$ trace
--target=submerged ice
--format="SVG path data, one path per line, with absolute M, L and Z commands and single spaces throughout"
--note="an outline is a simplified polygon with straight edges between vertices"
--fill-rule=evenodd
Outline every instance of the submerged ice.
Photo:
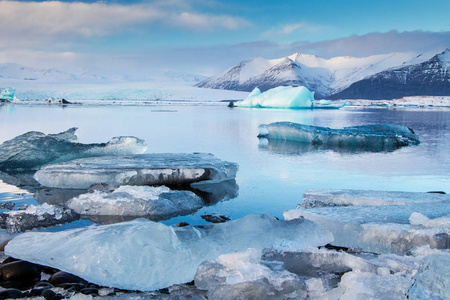
M 249 247 L 261 251 L 265 248 L 275 247 L 279 249 L 313 247 L 332 242 L 332 235 L 312 222 L 302 219 L 286 221 L 263 215 L 249 215 L 244 218 L 224 223 L 204 226 L 175 228 L 158 223 L 142 219 L 110 225 L 94 226 L 54 233 L 28 232 L 16 237 L 7 244 L 5 254 L 21 259 L 40 264 L 51 266 L 74 274 L 96 284 L 133 290 L 153 290 L 179 283 L 189 282 L 193 280 L 198 266 L 205 260 L 215 258 L 223 254 L 245 250 Z
M 211 154 L 199 153 L 188 154 L 182 153 L 162 153 L 160 154 L 148 154 L 129 156 L 108 156 L 78 159 L 67 162 L 44 166 L 34 176 L 37 181 L 44 186 L 56 188 L 84 189 L 96 183 L 106 183 L 114 186 L 127 185 L 155 185 L 178 186 L 184 187 L 196 182 L 203 182 L 194 186 L 199 189 L 207 188 L 206 184 L 215 184 L 234 179 L 238 169 L 237 164 L 220 160 Z
M 374 149 L 379 151 L 384 150 L 389 151 L 404 146 L 419 144 L 419 139 L 412 129 L 404 126 L 383 124 L 375 125 L 365 125 L 349 127 L 345 127 L 341 129 L 332 129 L 332 128 L 307 125 L 289 122 L 276 122 L 269 124 L 264 124 L 259 126 L 259 138 L 265 138 L 271 140 L 276 140 L 293 141 L 312 145 L 318 147 L 324 146 L 332 149 L 347 148 L 353 148 L 363 150 L 369 150 Z
M 235 105 L 239 107 L 250 107 L 273 108 L 310 108 L 313 106 L 314 96 L 314 92 L 310 92 L 306 87 L 302 86 L 298 87 L 286 86 L 280 86 L 261 93 L 257 87 L 251 92 L 247 98 L 242 101 L 236 102 Z
M 76 212 L 83 215 L 124 216 L 143 216 L 151 218 L 153 220 L 158 220 L 167 219 L 179 215 L 183 215 L 195 212 L 204 205 L 202 199 L 189 191 L 175 191 L 163 186 L 156 187 L 144 186 L 122 186 L 110 192 L 96 190 L 91 193 L 83 194 L 68 201 L 67 206 Z
M 66 131 L 56 134 L 50 134 L 46 135 L 41 132 L 31 131 L 7 141 L 0 145 L 0 170 L 18 170 L 16 169 L 34 170 L 46 164 L 71 160 L 76 158 L 109 155 L 118 155 L 141 154 L 147 150 L 147 145 L 144 141 L 135 137 L 124 136 L 112 138 L 108 143 L 88 144 L 77 143 L 78 139 L 75 134 L 76 128 L 71 128 Z

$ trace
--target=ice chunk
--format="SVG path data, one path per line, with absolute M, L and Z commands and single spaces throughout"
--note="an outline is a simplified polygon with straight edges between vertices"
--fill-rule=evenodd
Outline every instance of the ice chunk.
M 302 86 L 297 87 L 287 86 L 281 86 L 267 90 L 262 93 L 256 87 L 247 98 L 242 101 L 236 102 L 234 106 L 243 107 L 250 107 L 273 108 L 312 108 L 314 99 L 314 92 L 310 92 L 306 87 Z
M 14 100 L 15 89 L 13 88 L 0 88 L 0 102 L 9 102 Z
M 413 192 L 393 191 L 380 191 L 358 190 L 340 190 L 318 189 L 312 189 L 304 191 L 303 198 L 301 207 L 306 208 L 333 206 L 373 206 L 396 205 L 407 205 L 433 203 L 446 203 L 450 204 L 450 195 L 445 194 Z
M 204 183 L 217 183 L 235 178 L 238 168 L 237 164 L 220 160 L 213 155 L 201 153 L 185 154 L 161 153 L 163 154 L 149 154 L 129 156 L 86 158 L 73 160 L 68 162 L 44 166 L 34 176 L 37 181 L 44 186 L 58 188 L 84 189 L 96 183 L 104 183 L 116 186 L 125 185 L 147 185 L 188 186 L 192 183 L 200 181 Z
M 347 103 L 347 101 L 331 100 L 327 100 L 321 99 L 323 100 L 316 100 L 313 102 L 313 106 L 315 110 L 317 108 L 324 109 L 338 109 L 344 107 Z
M 164 186 L 157 187 L 143 186 L 122 186 L 110 192 L 95 191 L 81 195 L 68 201 L 67 206 L 76 212 L 83 215 L 109 215 L 132 216 L 146 216 L 153 220 L 159 220 L 168 219 L 175 216 L 188 214 L 194 212 L 203 206 L 204 202 L 192 192 L 188 191 L 173 191 Z
M 450 299 L 450 255 L 446 254 L 436 254 L 425 257 L 421 267 L 414 277 L 411 285 L 408 291 L 407 296 L 408 299 Z
M 24 210 L 19 210 L 3 212 L 0 216 L 0 225 L 2 228 L 6 228 L 8 233 L 22 232 L 31 229 L 41 227 L 47 227 L 70 222 L 77 220 L 79 216 L 70 210 L 60 206 L 55 206 L 47 204 L 37 205 L 39 206 L 31 205 Z
M 195 277 L 195 284 L 198 289 L 208 290 L 208 299 L 296 299 L 306 298 L 306 290 L 304 281 L 294 274 L 283 269 L 277 270 L 273 270 L 261 263 L 261 254 L 255 249 L 248 249 L 246 251 L 222 255 L 214 260 L 208 260 L 202 263 L 197 270 Z
M 72 128 L 66 131 L 56 134 L 45 135 L 44 133 L 32 131 L 16 137 L 0 145 L 0 170 L 31 169 L 37 169 L 44 164 L 67 161 L 75 158 L 108 155 L 120 155 L 139 154 L 145 152 L 147 147 L 144 141 L 135 137 L 114 137 L 108 143 L 92 144 L 87 144 L 77 143 L 77 136 L 74 134 L 77 128 Z
M 109 225 L 94 226 L 54 233 L 30 232 L 18 236 L 8 243 L 6 250 L 7 255 L 32 262 L 51 266 L 74 274 L 99 285 L 135 290 L 153 290 L 193 280 L 197 268 L 202 261 L 218 257 L 219 255 L 252 248 L 259 250 L 270 247 L 281 249 L 324 245 L 332 240 L 331 234 L 314 223 L 301 219 L 285 221 L 264 215 L 250 216 L 229 222 L 198 227 L 187 227 L 175 228 L 143 219 Z
M 419 144 L 419 139 L 410 128 L 398 125 L 390 125 L 386 124 L 374 125 L 365 125 L 349 127 L 345 127 L 341 129 L 332 129 L 327 127 L 323 127 L 287 122 L 277 122 L 269 124 L 264 124 L 259 126 L 260 131 L 259 138 L 263 138 L 279 140 L 294 141 L 318 146 L 327 147 L 332 149 L 345 148 L 361 150 L 390 151 L 399 147 Z
M 430 219 L 442 218 L 450 215 L 450 206 L 446 203 L 437 203 L 402 205 L 370 206 L 326 207 L 321 207 L 306 209 L 301 208 L 294 210 L 285 211 L 284 215 L 287 220 L 300 217 L 316 222 L 332 232 L 334 237 L 334 245 L 358 248 L 371 252 L 382 253 L 393 253 L 403 255 L 415 247 L 423 245 L 429 245 L 433 248 L 448 248 L 450 230 L 450 226 L 439 226 L 447 222 L 439 221 L 437 226 L 416 226 L 410 224 L 410 218 L 413 213 L 419 211 Z

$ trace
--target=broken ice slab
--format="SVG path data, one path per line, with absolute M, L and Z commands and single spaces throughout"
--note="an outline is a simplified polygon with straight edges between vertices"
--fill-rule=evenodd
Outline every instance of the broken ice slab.
M 203 207 L 204 203 L 200 197 L 189 191 L 175 191 L 163 186 L 156 187 L 144 186 L 122 186 L 110 192 L 94 191 L 91 193 L 86 193 L 69 200 L 66 205 L 77 213 L 82 215 L 123 216 L 136 216 L 147 217 L 153 220 L 163 220 L 180 215 L 184 215 L 192 213 Z
M 416 300 L 423 299 L 450 299 L 450 255 L 446 254 L 435 254 L 427 256 L 423 259 L 421 267 L 414 277 L 411 285 L 407 293 L 407 299 L 412 299 Z
M 358 190 L 343 190 L 321 189 L 309 189 L 304 192 L 303 199 L 301 207 L 306 208 L 337 206 L 373 206 L 396 205 L 407 205 L 433 203 L 445 203 L 450 204 L 450 195 L 445 194 L 413 192 L 395 191 L 380 191 Z
M 195 287 L 207 290 L 207 296 L 211 299 L 337 299 L 403 299 L 420 258 L 410 257 L 365 255 L 360 257 L 346 253 L 308 248 L 309 249 L 279 251 L 267 250 L 262 255 L 254 249 L 222 255 L 215 259 L 205 261 L 198 267 L 195 279 Z
M 446 202 L 433 202 L 422 204 L 373 206 L 341 206 L 333 207 L 301 208 L 285 211 L 283 216 L 288 220 L 303 217 L 319 224 L 333 233 L 334 238 L 333 245 L 357 248 L 376 253 L 393 253 L 403 255 L 416 246 L 428 245 L 433 248 L 447 248 L 450 237 L 450 222 L 435 222 L 437 226 L 433 226 L 433 220 L 426 226 L 412 222 L 410 218 L 414 213 L 419 212 L 429 219 L 435 219 L 450 216 L 450 205 Z
M 190 183 L 199 182 L 214 184 L 235 178 L 238 168 L 237 164 L 220 160 L 211 154 L 200 153 L 186 154 L 162 153 L 160 154 L 150 154 L 126 156 L 109 156 L 78 159 L 67 162 L 44 166 L 33 176 L 40 184 L 47 187 L 79 189 L 85 189 L 96 183 L 106 183 L 114 186 L 127 185 L 165 185 L 171 187 L 189 187 Z
M 21 232 L 35 228 L 44 227 L 50 227 L 56 225 L 72 222 L 79 219 L 78 215 L 69 209 L 59 206 L 55 206 L 46 204 L 36 206 L 32 205 L 28 206 L 25 210 L 19 210 L 3 212 L 0 216 L 0 227 L 5 228 L 10 235 L 17 232 Z
M 332 129 L 327 127 L 323 127 L 287 122 L 277 122 L 275 123 L 259 125 L 259 138 L 294 141 L 319 146 L 325 146 L 331 148 L 354 148 L 358 150 L 369 150 L 373 147 L 379 151 L 384 150 L 389 151 L 399 147 L 419 144 L 419 139 L 412 129 L 404 126 L 383 124 L 377 125 L 365 125 L 349 127 L 345 127 L 341 129 Z
M 96 144 L 86 144 L 78 143 L 75 132 L 78 128 L 70 128 L 69 130 L 56 134 L 50 134 L 46 135 L 41 132 L 31 131 L 7 141 L 0 145 L 0 170 L 34 170 L 45 164 L 66 161 L 77 158 L 84 157 L 111 155 L 117 155 L 140 154 L 146 151 L 147 147 L 146 142 L 135 137 L 120 136 L 112 138 L 109 142 Z
M 217 257 L 222 254 L 245 250 L 250 247 L 260 251 L 266 248 L 274 247 L 278 249 L 316 247 L 331 242 L 332 238 L 330 233 L 312 222 L 302 219 L 286 221 L 263 215 L 251 215 L 240 219 L 219 224 L 214 224 L 197 227 L 173 227 L 143 219 L 110 225 L 93 226 L 53 233 L 29 232 L 15 238 L 6 245 L 5 253 L 16 258 L 61 269 L 100 285 L 135 290 L 153 290 L 180 283 L 193 281 L 198 265 L 203 261 Z

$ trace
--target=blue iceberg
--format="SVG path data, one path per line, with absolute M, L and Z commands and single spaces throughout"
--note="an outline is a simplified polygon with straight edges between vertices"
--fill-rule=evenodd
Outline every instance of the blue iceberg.
M 305 87 L 280 86 L 261 93 L 261 92 L 257 87 L 252 91 L 247 98 L 242 101 L 236 102 L 235 105 L 239 107 L 247 107 L 270 108 L 292 108 L 296 109 L 305 108 L 313 108 L 314 92 L 311 92 Z
M 15 92 L 15 89 L 13 88 L 0 88 L 0 102 L 13 101 Z

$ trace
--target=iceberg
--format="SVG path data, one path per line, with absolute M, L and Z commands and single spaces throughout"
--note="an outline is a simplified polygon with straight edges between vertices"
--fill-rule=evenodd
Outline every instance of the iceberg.
M 57 134 L 50 134 L 46 135 L 41 132 L 31 131 L 7 141 L 0 145 L 0 170 L 16 170 L 20 169 L 31 170 L 35 170 L 45 164 L 60 162 L 82 157 L 91 157 L 107 155 L 116 155 L 141 154 L 147 150 L 147 145 L 144 141 L 135 137 L 126 136 L 116 137 L 112 138 L 108 143 L 88 144 L 77 143 L 78 139 L 74 132 L 78 129 L 74 127 Z
M 404 255 L 416 247 L 428 245 L 432 248 L 445 249 L 449 247 L 450 237 L 450 195 L 419 193 L 381 192 L 366 191 L 366 196 L 361 196 L 363 191 L 356 191 L 353 195 L 348 191 L 352 198 L 344 195 L 340 198 L 335 194 L 329 193 L 330 198 L 326 199 L 324 192 L 321 197 L 313 199 L 306 194 L 306 199 L 303 205 L 294 210 L 284 211 L 284 218 L 288 220 L 301 217 L 317 223 L 332 232 L 334 237 L 333 245 L 357 248 L 370 252 L 381 253 L 392 253 L 400 255 Z M 401 196 L 397 199 L 392 196 L 396 194 Z
M 381 124 L 377 125 L 366 125 L 347 127 L 340 129 L 332 129 L 332 128 L 307 125 L 289 122 L 277 122 L 269 124 L 263 124 L 259 126 L 259 138 L 289 141 L 293 141 L 313 145 L 319 147 L 327 147 L 332 149 L 341 148 L 364 150 L 376 149 L 389 151 L 403 146 L 416 145 L 420 143 L 419 139 L 412 129 L 404 126 L 398 125 Z
M 250 215 L 240 219 L 219 224 L 214 224 L 195 227 L 173 227 L 143 219 L 108 225 L 95 225 L 83 228 L 51 233 L 47 232 L 27 232 L 12 239 L 5 248 L 5 253 L 16 258 L 57 268 L 78 276 L 95 284 L 126 289 L 147 291 L 163 288 L 175 284 L 193 281 L 198 266 L 205 260 L 215 258 L 223 254 L 254 248 L 259 251 L 273 247 L 278 249 L 314 247 L 332 242 L 331 234 L 314 223 L 303 219 L 289 221 L 281 220 L 265 215 Z
M 189 191 L 174 191 L 164 186 L 155 187 L 145 186 L 122 186 L 110 192 L 99 191 L 97 190 L 91 193 L 87 193 L 71 199 L 66 204 L 69 208 L 82 215 L 99 215 L 136 216 L 148 217 L 153 220 L 161 220 L 168 219 L 175 216 L 189 214 L 196 211 L 204 205 L 202 199 Z
M 259 89 L 255 88 L 245 100 L 236 102 L 234 106 L 241 107 L 275 108 L 291 108 L 295 109 L 306 108 L 313 108 L 314 92 L 310 92 L 306 87 L 302 86 L 298 87 L 286 86 L 278 86 L 280 87 L 273 88 L 261 93 Z
M 13 88 L 0 88 L 0 102 L 9 102 L 14 100 L 15 89 Z
M 206 184 L 215 184 L 235 178 L 238 168 L 237 164 L 220 160 L 211 154 L 199 153 L 188 154 L 182 153 L 163 153 L 159 154 L 150 154 L 123 156 L 107 156 L 91 158 L 84 158 L 45 166 L 35 173 L 34 177 L 42 186 L 57 188 L 86 189 L 90 186 L 97 183 L 103 183 L 115 186 L 128 185 L 163 185 L 171 187 L 186 187 L 195 182 L 202 182 L 204 185 L 196 185 L 199 189 L 206 188 Z

